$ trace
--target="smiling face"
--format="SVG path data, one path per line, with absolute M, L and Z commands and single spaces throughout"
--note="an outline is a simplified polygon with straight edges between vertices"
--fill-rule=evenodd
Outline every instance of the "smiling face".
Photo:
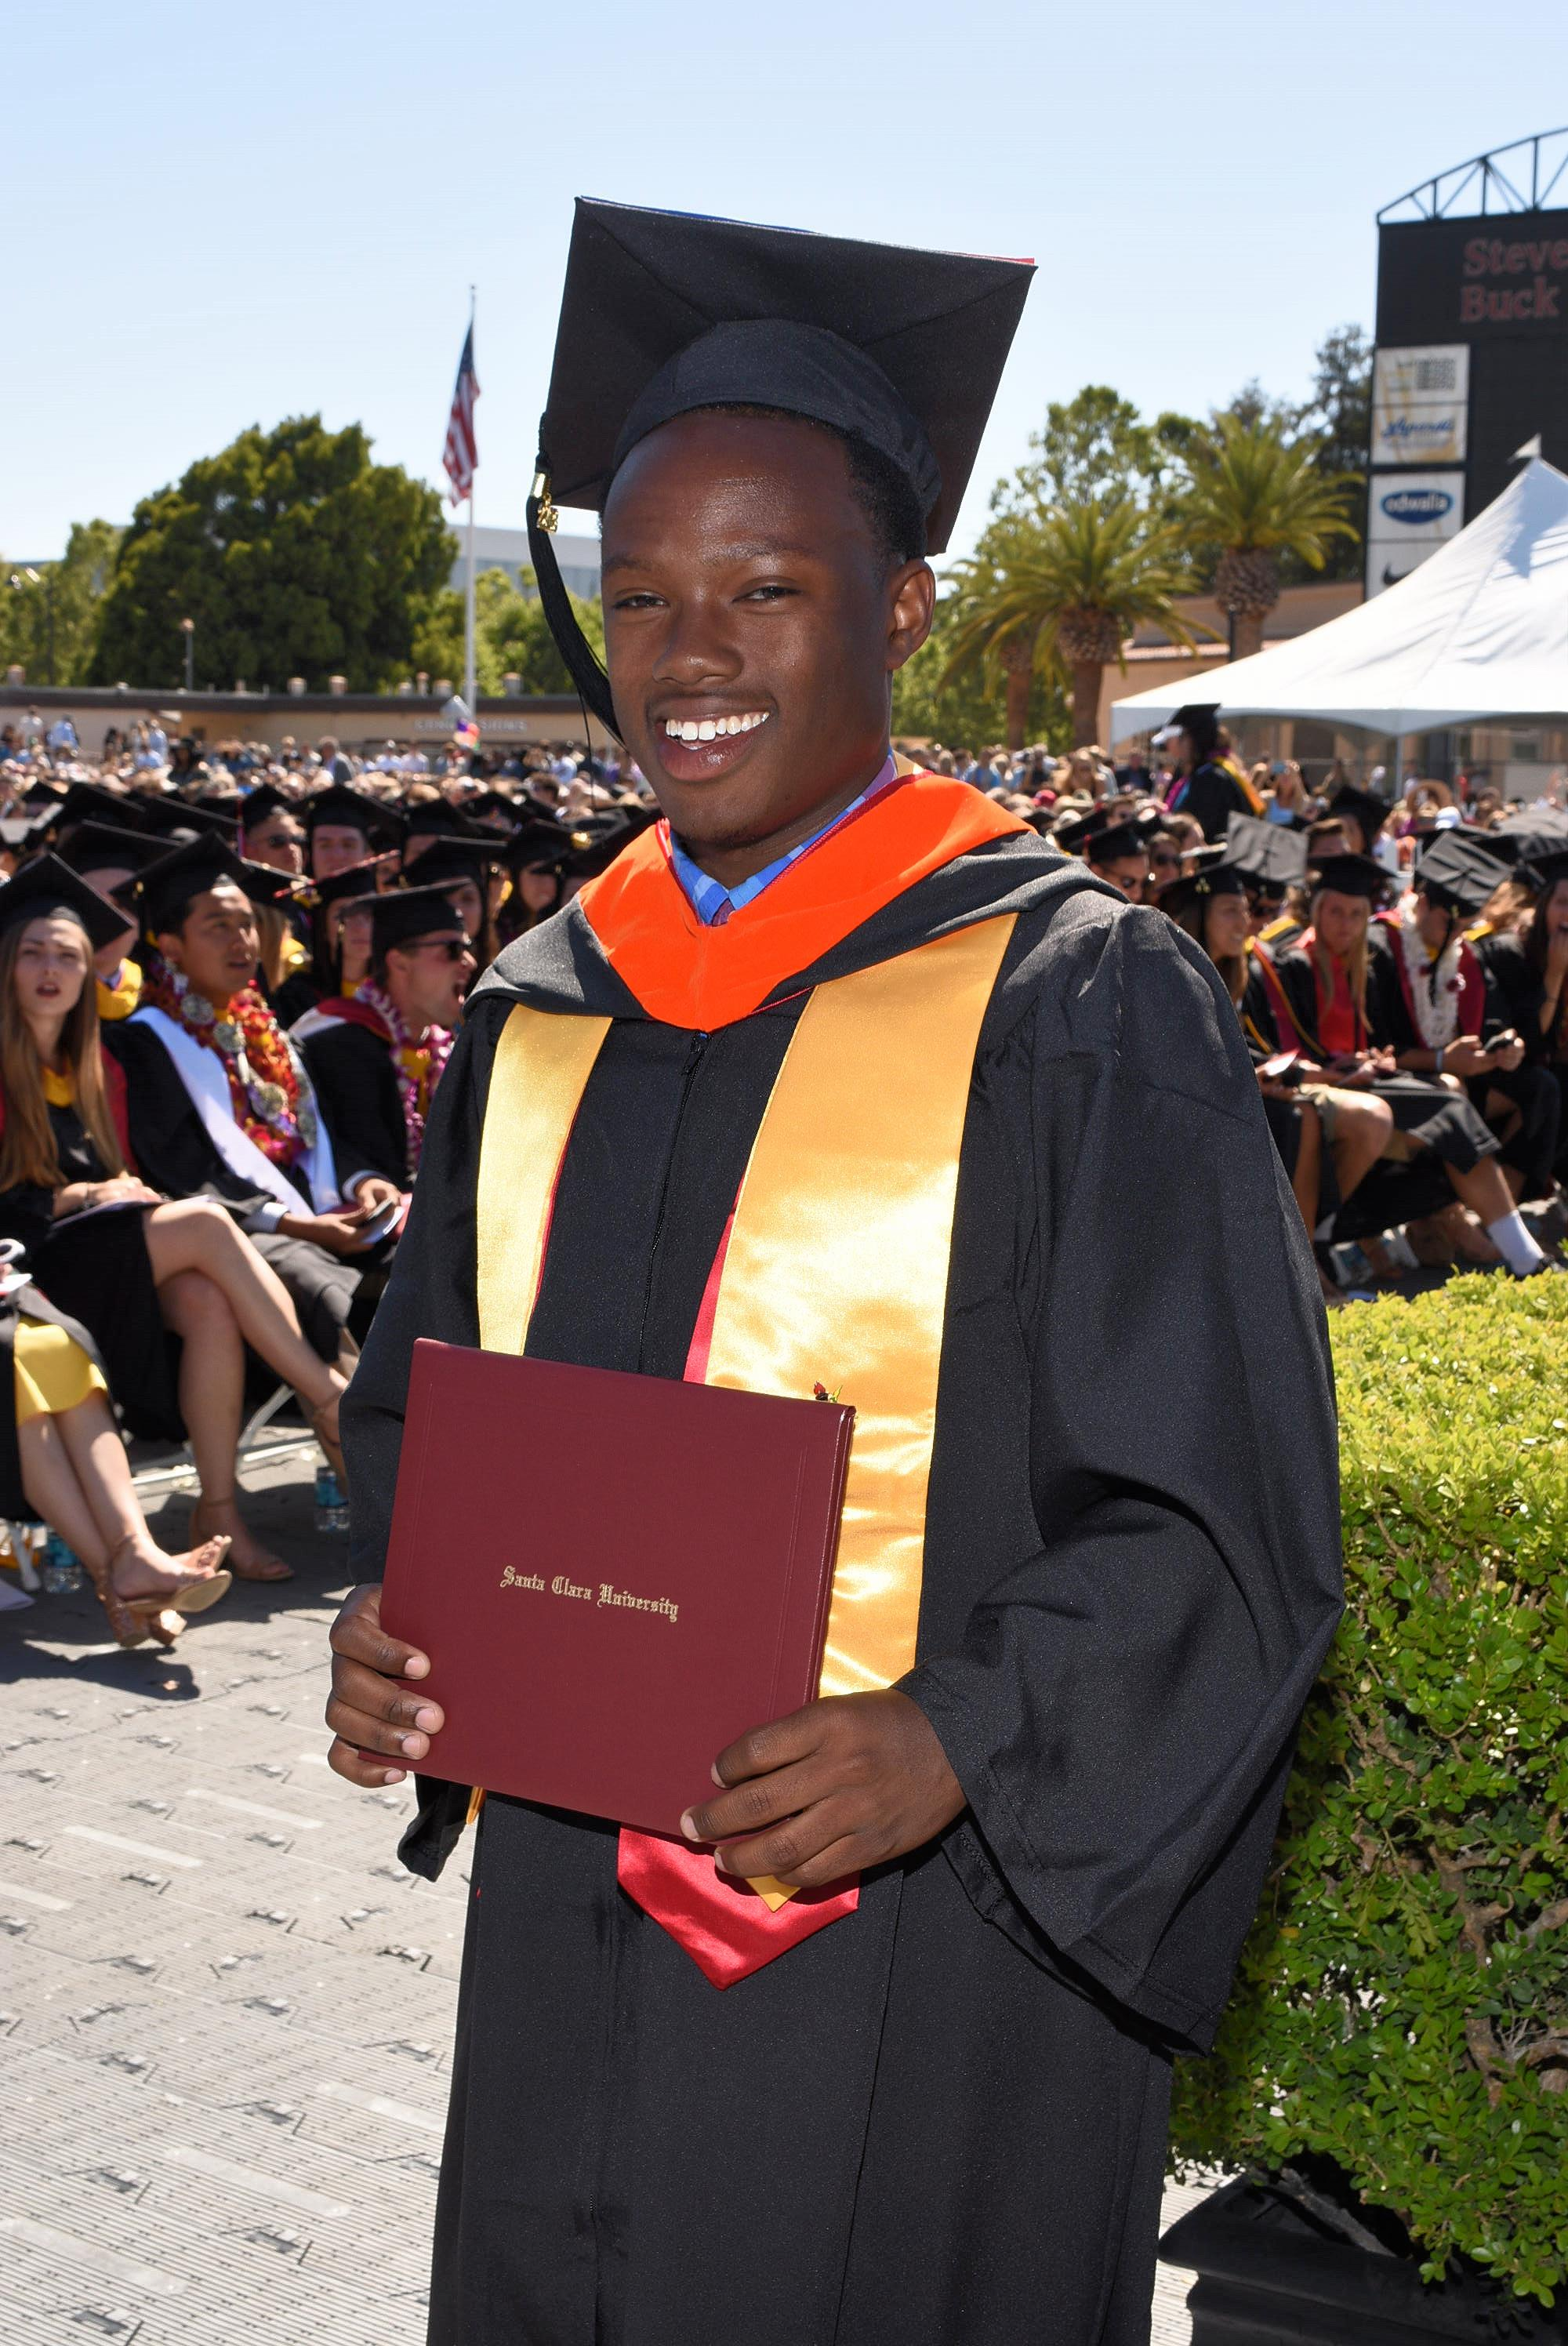
M 929 633 L 935 582 L 923 560 L 891 564 L 852 484 L 845 445 L 830 433 L 789 418 L 706 412 L 676 418 L 636 446 L 616 476 L 604 514 L 603 573 L 607 668 L 626 741 L 683 842 L 718 879 L 741 879 L 810 832 L 874 780 L 886 757 L 891 678 Z
M 1234 959 L 1244 952 L 1250 928 L 1249 908 L 1244 893 L 1225 892 L 1211 896 L 1207 903 L 1205 923 L 1205 945 L 1210 958 L 1217 962 Z
M 195 990 L 219 1009 L 254 979 L 260 956 L 260 939 L 254 909 L 245 893 L 232 882 L 225 879 L 192 900 L 178 930 L 160 933 L 156 941 L 168 965 L 182 972 Z
M 75 1008 L 86 983 L 90 959 L 89 943 L 78 922 L 63 915 L 48 915 L 28 922 L 16 946 L 13 980 L 16 1008 L 25 1019 L 61 1020 Z

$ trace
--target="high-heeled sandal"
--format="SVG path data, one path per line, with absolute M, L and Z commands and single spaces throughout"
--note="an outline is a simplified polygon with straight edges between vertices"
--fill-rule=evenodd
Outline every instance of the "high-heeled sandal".
M 198 1499 L 188 1520 L 188 1534 L 195 1548 L 210 1537 L 221 1537 L 228 1543 L 231 1560 L 230 1577 L 255 1583 L 281 1582 L 294 1577 L 292 1569 L 283 1558 L 264 1548 L 260 1549 L 256 1562 L 249 1566 L 233 1558 L 233 1536 L 229 1535 L 208 1535 L 200 1530 L 204 1509 L 216 1505 L 231 1506 L 237 1503 L 233 1492 L 215 1500 L 204 1494 Z
M 133 1647 L 149 1638 L 166 1648 L 173 1646 L 185 1627 L 182 1617 L 169 1608 L 168 1599 L 161 1596 L 129 1600 L 117 1593 L 113 1585 L 113 1565 L 129 1543 L 122 1541 L 105 1563 L 96 1566 L 88 1560 L 85 1566 L 102 1606 L 111 1634 L 121 1649 Z

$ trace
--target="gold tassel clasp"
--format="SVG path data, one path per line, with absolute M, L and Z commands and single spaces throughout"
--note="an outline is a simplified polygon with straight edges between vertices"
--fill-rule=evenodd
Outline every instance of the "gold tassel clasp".
M 535 474 L 532 485 L 531 494 L 536 505 L 535 521 L 537 528 L 547 534 L 555 534 L 558 527 L 558 512 L 552 500 L 549 475 L 542 470 Z

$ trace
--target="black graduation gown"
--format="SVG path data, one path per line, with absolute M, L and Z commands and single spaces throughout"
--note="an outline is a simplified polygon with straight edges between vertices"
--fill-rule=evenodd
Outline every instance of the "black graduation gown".
M 1195 769 L 1177 811 L 1192 816 L 1201 826 L 1207 842 L 1222 842 L 1227 838 L 1229 818 L 1233 813 L 1250 814 L 1254 811 L 1252 800 L 1233 773 L 1216 760 L 1206 760 Z
M 1339 1576 L 1335 1433 L 1324 1320 L 1311 1262 L 1265 1125 L 1237 1024 L 1209 963 L 1160 914 L 1125 903 L 1032 839 L 971 852 L 911 889 L 746 1018 L 705 1038 L 652 1022 L 610 967 L 575 905 L 506 951 L 478 989 L 435 1101 L 408 1233 L 343 1413 L 353 1495 L 353 1576 L 377 1577 L 384 1556 L 412 1341 L 476 1341 L 474 1190 L 482 1115 L 496 1038 L 513 1002 L 613 1016 L 562 1168 L 530 1350 L 545 1357 L 679 1377 L 709 1268 L 805 990 L 996 910 L 1021 913 L 978 1046 L 961 1163 L 931 1483 L 917 1666 L 904 1684 L 937 1729 L 970 1804 L 938 1842 L 866 1878 L 858 1911 L 722 1994 L 616 1886 L 616 1831 L 595 1821 L 492 1797 L 478 1830 L 435 2251 L 432 2346 L 1132 2346 L 1147 2335 L 1172 2047 L 1209 2042 L 1264 1873 L 1297 1719 L 1338 1617 Z M 427 1781 L 404 1859 L 433 1874 L 456 1841 L 467 1795 Z
M 302 1331 L 321 1358 L 335 1359 L 341 1331 L 351 1319 L 361 1275 L 358 1265 L 305 1239 L 289 1237 L 263 1226 L 256 1218 L 274 1202 L 267 1193 L 256 1190 L 227 1164 L 209 1137 L 164 1044 L 151 1028 L 128 1020 L 104 1030 L 104 1045 L 119 1062 L 126 1078 L 128 1126 L 132 1150 L 144 1180 L 170 1198 L 213 1197 L 227 1206 L 287 1287 L 299 1312 Z M 314 1210 L 303 1187 L 297 1183 L 303 1213 Z
M 406 1122 L 390 1044 L 385 1039 L 353 1021 L 339 1019 L 301 1040 L 299 1046 L 331 1137 L 341 1185 L 348 1183 L 358 1173 L 382 1176 L 406 1189 L 410 1180 Z
M 91 1347 L 130 1433 L 150 1440 L 183 1441 L 186 1433 L 178 1402 L 178 1341 L 165 1331 L 145 1236 L 145 1213 L 135 1209 L 55 1219 L 52 1190 L 32 1184 L 17 1184 L 0 1193 L 0 1238 L 16 1239 L 25 1248 L 31 1279 L 61 1314 L 89 1331 Z M 109 1174 L 75 1106 L 49 1105 L 48 1114 L 65 1183 L 103 1181 Z

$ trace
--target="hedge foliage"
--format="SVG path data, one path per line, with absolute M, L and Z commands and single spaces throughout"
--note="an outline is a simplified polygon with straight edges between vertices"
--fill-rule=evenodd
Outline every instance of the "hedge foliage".
M 1394 2209 L 1423 2249 L 1431 2280 L 1461 2250 L 1518 2292 L 1552 2304 L 1568 2261 L 1568 1280 L 1468 1276 L 1410 1302 L 1392 1299 L 1336 1313 L 1348 1615 L 1306 1719 L 1271 1876 L 1214 2057 L 1178 2064 L 1175 2140 L 1193 2162 L 1276 2168 L 1305 2151 L 1330 2155 L 1369 2200 Z

